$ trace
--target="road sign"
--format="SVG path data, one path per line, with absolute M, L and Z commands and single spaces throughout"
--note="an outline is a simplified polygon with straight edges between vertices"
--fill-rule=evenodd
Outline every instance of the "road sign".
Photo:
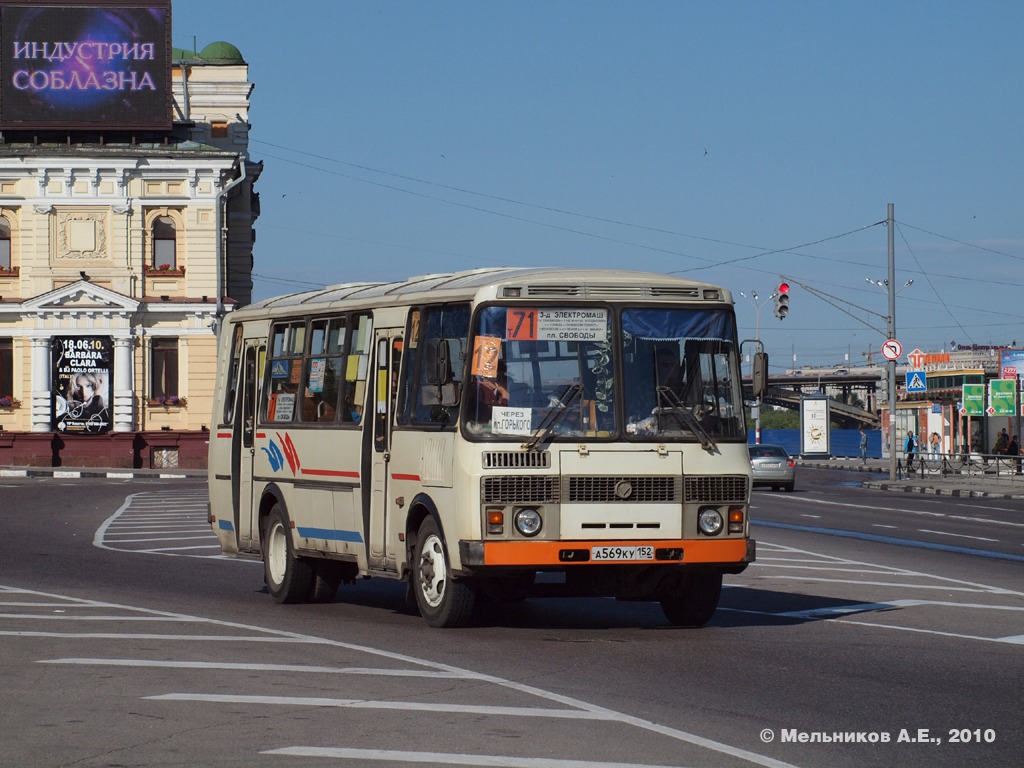
M 903 349 L 901 343 L 895 339 L 890 339 L 882 344 L 882 354 L 887 360 L 894 361 L 898 359 L 902 354 Z
M 906 390 L 908 393 L 927 392 L 927 379 L 925 371 L 908 371 L 906 374 Z

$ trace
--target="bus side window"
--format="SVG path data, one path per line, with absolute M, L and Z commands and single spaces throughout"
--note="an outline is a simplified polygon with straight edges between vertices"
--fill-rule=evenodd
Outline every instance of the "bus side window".
M 424 331 L 419 354 L 410 360 L 410 368 L 419 369 L 410 372 L 409 381 L 415 375 L 416 388 L 414 398 L 412 420 L 414 424 L 447 426 L 455 423 L 461 398 L 469 324 L 469 308 L 466 304 L 425 308 Z
M 271 346 L 268 364 L 270 368 L 270 376 L 264 417 L 266 422 L 278 423 L 294 421 L 302 373 L 306 331 L 305 321 L 278 324 L 271 330 Z
M 234 423 L 234 410 L 236 406 L 238 383 L 241 373 L 243 326 L 239 324 L 235 326 L 232 342 L 230 371 L 228 371 L 227 392 L 224 403 L 223 424 L 230 425 Z

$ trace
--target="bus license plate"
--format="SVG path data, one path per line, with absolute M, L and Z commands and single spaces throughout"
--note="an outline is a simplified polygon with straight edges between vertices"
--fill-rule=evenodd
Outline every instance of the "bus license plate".
M 591 559 L 597 561 L 637 561 L 654 559 L 654 546 L 592 546 L 591 551 Z

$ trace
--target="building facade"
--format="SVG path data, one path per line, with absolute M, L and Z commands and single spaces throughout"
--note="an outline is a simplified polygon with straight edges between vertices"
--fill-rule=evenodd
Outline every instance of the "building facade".
M 249 68 L 238 50 L 228 43 L 214 43 L 199 51 L 166 50 L 168 123 L 154 127 L 119 125 L 116 116 L 96 126 L 83 119 L 74 124 L 28 126 L 1 115 L 0 162 L 0 466 L 205 467 L 215 370 L 217 330 L 225 312 L 250 301 L 254 223 L 260 211 L 254 187 L 262 169 L 248 154 Z M 5 58 L 4 84 L 45 85 L 55 78 L 27 67 L 20 82 Z M 58 49 L 22 46 L 23 59 L 39 53 L 52 64 Z

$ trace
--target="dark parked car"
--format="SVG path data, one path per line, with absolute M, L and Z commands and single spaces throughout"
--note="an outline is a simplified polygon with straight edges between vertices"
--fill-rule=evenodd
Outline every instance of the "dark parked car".
M 781 445 L 759 444 L 757 445 L 748 445 L 751 465 L 753 472 L 753 487 L 770 486 L 775 490 L 782 488 L 789 492 L 793 492 L 795 485 L 795 462 Z

